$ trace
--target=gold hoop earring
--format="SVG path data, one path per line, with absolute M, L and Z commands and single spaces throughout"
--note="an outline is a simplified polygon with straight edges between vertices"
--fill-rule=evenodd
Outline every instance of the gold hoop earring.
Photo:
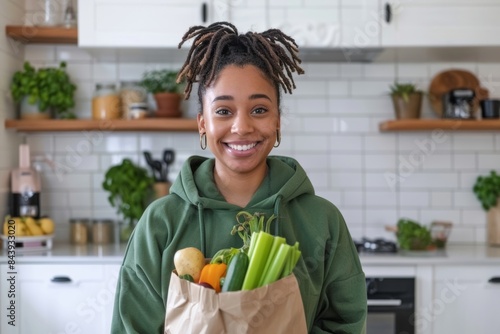
M 274 145 L 275 148 L 279 147 L 281 142 L 281 134 L 279 129 L 276 130 L 277 134 L 276 143 Z
M 207 146 L 207 142 L 206 133 L 202 133 L 200 136 L 200 146 L 202 150 L 205 150 Z

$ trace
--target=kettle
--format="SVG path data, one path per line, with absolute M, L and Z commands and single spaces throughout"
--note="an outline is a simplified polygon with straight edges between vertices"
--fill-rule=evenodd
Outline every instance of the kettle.
M 29 146 L 26 144 L 21 144 L 19 148 L 19 167 L 11 171 L 10 178 L 10 187 L 11 191 L 10 198 L 10 213 L 12 217 L 27 216 L 36 218 L 40 218 L 40 202 L 41 182 L 39 174 L 36 170 L 31 167 Z
M 443 95 L 443 106 L 444 110 L 443 114 L 443 118 L 466 119 L 474 118 L 474 102 L 475 94 L 474 90 L 465 88 L 459 89 L 454 89 Z

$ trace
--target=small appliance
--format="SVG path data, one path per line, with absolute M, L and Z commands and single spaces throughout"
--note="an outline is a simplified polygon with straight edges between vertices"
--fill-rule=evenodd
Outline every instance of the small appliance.
M 11 171 L 11 175 L 10 186 L 11 190 L 10 201 L 10 214 L 15 217 L 24 216 L 30 216 L 36 218 L 40 218 L 40 202 L 41 182 L 40 177 L 37 171 L 31 167 L 29 146 L 26 144 L 21 144 L 19 148 L 19 167 Z
M 475 94 L 474 90 L 470 89 L 462 88 L 464 89 L 454 89 L 443 95 L 443 118 L 463 119 L 467 119 L 474 118 L 475 114 L 474 108 L 474 104 Z

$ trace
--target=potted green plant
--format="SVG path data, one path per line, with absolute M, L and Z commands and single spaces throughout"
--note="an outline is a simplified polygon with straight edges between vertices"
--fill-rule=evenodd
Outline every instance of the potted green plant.
M 60 118 L 75 118 L 75 114 L 69 110 L 75 105 L 74 96 L 76 85 L 72 83 L 70 78 L 66 71 L 66 63 L 62 61 L 58 67 L 50 67 L 35 69 L 29 62 L 25 62 L 22 70 L 15 72 L 10 87 L 11 93 L 15 102 L 20 103 L 20 118 L 50 118 L 53 111 L 55 117 Z
M 120 239 L 124 241 L 128 240 L 134 228 L 136 222 L 142 215 L 147 206 L 152 199 L 154 179 L 148 175 L 146 169 L 136 165 L 129 159 L 123 159 L 122 163 L 118 165 L 112 166 L 106 171 L 104 180 L 102 184 L 103 189 L 109 193 L 108 200 L 111 205 L 117 209 L 117 213 L 122 215 L 127 226 L 120 231 Z
M 487 231 L 488 243 L 493 246 L 500 246 L 500 204 L 499 200 L 500 196 L 500 175 L 498 175 L 496 171 L 492 170 L 487 176 L 478 176 L 473 187 L 473 191 L 480 202 L 484 210 L 487 211 Z
M 156 117 L 180 117 L 182 113 L 180 108 L 182 96 L 183 85 L 176 82 L 178 71 L 164 69 L 160 70 L 154 70 L 145 72 L 140 83 L 146 90 L 154 96 L 157 106 Z
M 400 83 L 396 82 L 390 86 L 390 94 L 392 99 L 395 112 L 396 119 L 416 119 L 420 117 L 423 94 L 422 91 L 418 90 L 415 84 L 409 83 Z

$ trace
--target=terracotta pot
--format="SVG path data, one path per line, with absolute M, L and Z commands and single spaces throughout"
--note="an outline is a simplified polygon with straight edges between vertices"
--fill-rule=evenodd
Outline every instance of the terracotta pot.
M 170 182 L 155 182 L 153 186 L 155 194 L 155 198 L 160 198 L 169 194 L 169 190 L 171 185 Z
M 182 95 L 175 93 L 158 93 L 154 95 L 157 106 L 156 117 L 180 117 L 182 114 L 180 107 Z
M 420 118 L 422 98 L 422 93 L 414 93 L 410 95 L 409 94 L 409 98 L 406 102 L 402 97 L 391 95 L 395 112 L 396 119 L 416 119 Z
M 491 246 L 500 246 L 500 204 L 496 204 L 498 206 L 490 208 L 487 214 L 487 234 L 488 244 Z

